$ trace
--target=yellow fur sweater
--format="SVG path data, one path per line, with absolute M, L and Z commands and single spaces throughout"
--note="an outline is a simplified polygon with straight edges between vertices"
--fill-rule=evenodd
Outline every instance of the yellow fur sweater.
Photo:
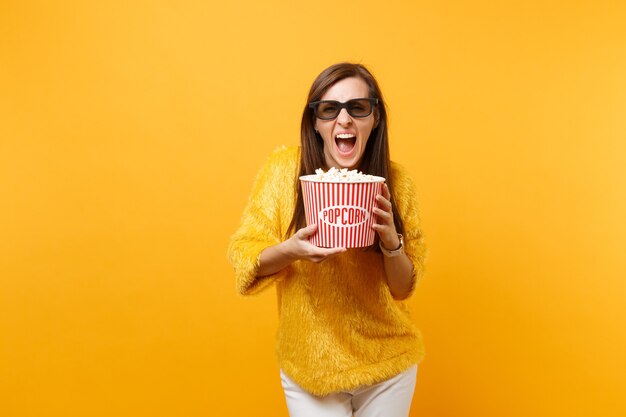
M 382 254 L 375 250 L 353 249 L 320 263 L 297 261 L 272 276 L 257 278 L 256 273 L 261 252 L 266 248 L 281 242 L 292 217 L 295 197 L 295 179 L 299 158 L 299 148 L 283 148 L 274 151 L 257 176 L 249 201 L 244 211 L 240 227 L 231 238 L 228 254 L 235 271 L 237 289 L 242 294 L 256 293 L 274 284 L 278 295 L 279 319 L 276 346 L 279 365 L 297 384 L 312 394 L 321 396 L 379 382 L 394 376 L 422 360 L 423 346 L 421 335 L 410 319 L 405 303 L 393 299 L 386 282 Z M 425 253 L 412 181 L 400 166 L 392 164 L 393 191 L 398 210 L 404 222 L 405 252 L 414 265 L 414 284 L 422 277 Z

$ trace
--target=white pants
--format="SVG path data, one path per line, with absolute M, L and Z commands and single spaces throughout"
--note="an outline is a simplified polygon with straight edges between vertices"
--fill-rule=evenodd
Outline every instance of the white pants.
M 281 370 L 280 375 L 290 417 L 353 417 L 403 417 L 408 417 L 416 382 L 417 364 L 408 370 L 390 379 L 374 385 L 358 388 L 351 391 L 334 393 L 324 397 L 317 397 L 305 391 L 294 382 Z

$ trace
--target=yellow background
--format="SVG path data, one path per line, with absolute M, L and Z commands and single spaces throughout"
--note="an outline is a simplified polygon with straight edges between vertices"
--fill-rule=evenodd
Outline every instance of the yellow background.
M 426 277 L 410 304 L 428 347 L 419 373 L 412 416 L 622 416 L 626 407 L 626 266 L 623 241 L 626 234 L 626 3 L 622 1 L 276 1 L 235 3 L 203 1 L 36 2 L 3 0 L 0 4 L 0 416 L 287 416 L 272 347 L 277 322 L 274 291 L 244 300 L 235 294 L 233 275 L 225 257 L 226 243 L 237 224 L 257 169 L 275 146 L 298 144 L 300 113 L 312 79 L 328 65 L 345 60 L 365 63 L 377 77 L 389 103 L 392 158 L 406 165 L 416 181 L 430 256 Z

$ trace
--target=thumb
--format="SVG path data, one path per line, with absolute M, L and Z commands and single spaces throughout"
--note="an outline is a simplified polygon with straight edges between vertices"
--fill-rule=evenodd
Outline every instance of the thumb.
M 317 228 L 317 224 L 313 223 L 301 229 L 300 228 L 299 234 L 298 232 L 300 238 L 306 238 L 314 234 Z

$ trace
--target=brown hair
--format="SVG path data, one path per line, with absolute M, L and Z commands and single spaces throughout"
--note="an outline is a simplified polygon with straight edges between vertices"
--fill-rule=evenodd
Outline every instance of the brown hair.
M 378 104 L 374 112 L 374 117 L 377 122 L 370 135 L 362 158 L 357 169 L 367 174 L 384 177 L 391 193 L 391 199 L 395 226 L 398 233 L 403 233 L 403 222 L 397 211 L 393 195 L 393 186 L 391 176 L 386 109 L 381 90 L 372 74 L 362 64 L 344 63 L 339 63 L 329 67 L 320 73 L 311 86 L 304 109 L 301 124 L 301 147 L 299 167 L 296 173 L 295 183 L 296 189 L 296 199 L 294 213 L 287 231 L 287 238 L 301 228 L 306 226 L 305 221 L 303 197 L 298 177 L 315 173 L 315 169 L 326 166 L 323 150 L 324 146 L 322 138 L 315 130 L 315 116 L 308 104 L 321 99 L 324 94 L 336 83 L 346 78 L 355 77 L 361 78 L 368 86 L 369 98 L 378 98 Z

